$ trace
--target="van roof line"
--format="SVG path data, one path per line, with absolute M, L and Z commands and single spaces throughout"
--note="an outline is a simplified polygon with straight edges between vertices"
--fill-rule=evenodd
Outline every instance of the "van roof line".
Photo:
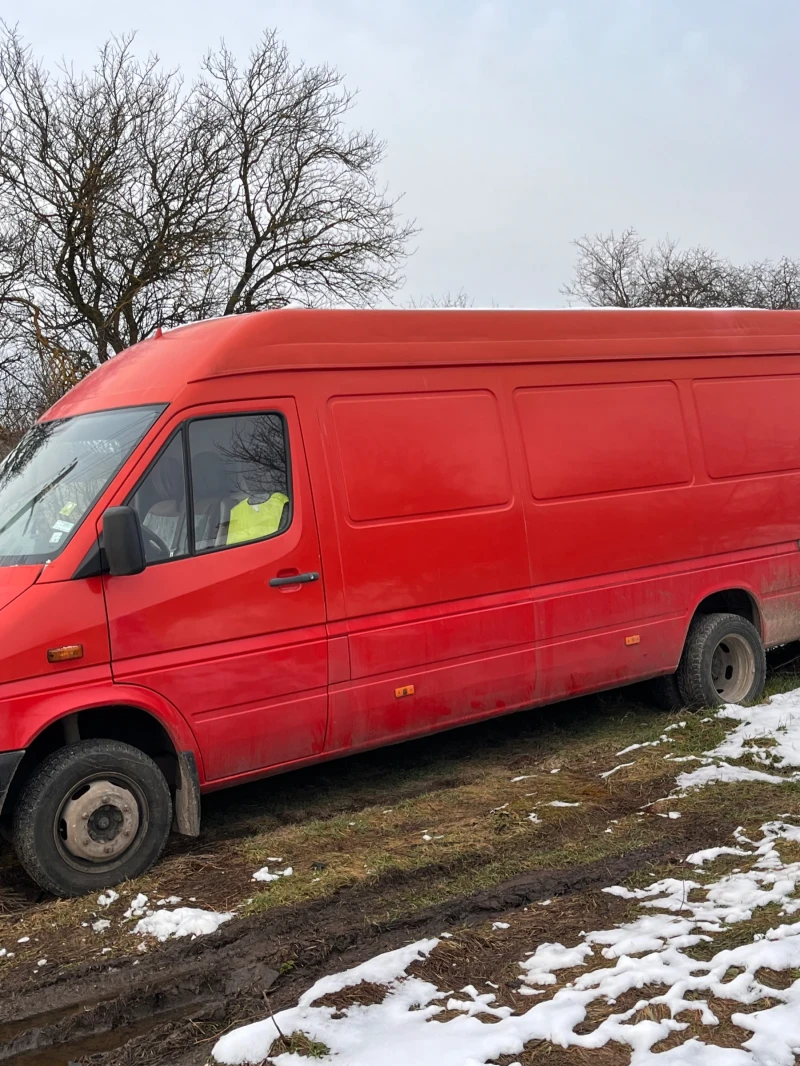
M 161 338 L 150 337 L 100 366 L 48 412 L 49 419 L 110 407 L 171 402 L 191 383 L 230 376 L 293 370 L 373 369 L 384 367 L 423 369 L 457 365 L 621 361 L 672 358 L 785 355 L 800 353 L 800 311 L 769 311 L 758 309 L 687 309 L 563 308 L 551 310 L 387 309 L 372 310 L 286 308 L 207 320 L 163 331 Z

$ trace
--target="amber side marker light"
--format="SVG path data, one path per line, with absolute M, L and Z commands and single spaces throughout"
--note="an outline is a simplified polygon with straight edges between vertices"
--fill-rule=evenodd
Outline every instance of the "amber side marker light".
M 58 663 L 82 658 L 84 653 L 83 646 L 79 644 L 49 649 L 47 652 L 47 659 L 49 663 Z
M 409 696 L 414 695 L 415 691 L 414 685 L 407 685 L 395 689 L 395 696 L 397 699 Z
M 635 635 L 625 636 L 625 642 L 626 646 L 631 646 L 636 645 L 640 643 L 640 635 Z

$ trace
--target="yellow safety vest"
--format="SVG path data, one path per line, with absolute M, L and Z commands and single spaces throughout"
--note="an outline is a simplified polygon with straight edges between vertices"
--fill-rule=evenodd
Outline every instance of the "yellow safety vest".
M 276 533 L 279 528 L 284 508 L 289 502 L 288 497 L 280 493 L 273 493 L 265 502 L 251 503 L 249 498 L 241 501 L 231 511 L 226 541 L 227 545 L 254 541 Z

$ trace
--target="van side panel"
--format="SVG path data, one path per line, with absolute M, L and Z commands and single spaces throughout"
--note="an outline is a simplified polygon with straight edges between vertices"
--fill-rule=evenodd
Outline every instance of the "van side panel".
M 510 467 L 496 394 L 489 389 L 470 387 L 489 380 L 489 372 L 467 371 L 440 374 L 438 389 L 419 376 L 401 371 L 380 374 L 371 392 L 368 374 L 350 382 L 358 391 L 347 396 L 345 380 L 336 383 L 342 391 L 328 399 L 324 416 L 331 448 L 331 472 L 343 571 L 345 617 L 351 619 L 372 613 L 414 608 L 526 587 L 528 582 L 527 549 L 520 501 L 511 488 Z
M 737 378 L 719 377 L 693 381 L 692 388 L 702 439 L 706 470 L 710 478 L 717 479 L 800 470 L 800 449 L 798 442 L 797 426 L 800 409 L 800 375 L 758 376 L 752 374 Z
M 738 477 L 734 484 L 712 478 L 707 468 L 708 433 L 698 412 L 697 384 L 753 377 L 750 360 L 720 358 L 527 365 L 409 371 L 316 374 L 317 459 L 311 461 L 317 507 L 331 519 L 320 523 L 331 635 L 348 641 L 350 678 L 337 677 L 331 689 L 327 753 L 414 735 L 470 719 L 643 679 L 676 669 L 693 611 L 705 597 L 732 587 L 748 593 L 767 644 L 800 637 L 800 460 L 795 474 L 789 439 L 782 434 L 781 475 Z M 763 358 L 764 378 L 794 380 L 797 358 Z M 734 398 L 729 434 L 740 422 Z M 519 552 L 523 539 L 528 553 L 528 572 Z M 411 684 L 414 695 L 395 696 Z
M 790 368 L 800 371 L 797 358 L 763 360 L 767 370 L 781 366 L 784 374 L 753 379 L 752 364 L 742 360 L 714 360 L 713 369 L 720 379 L 708 379 L 709 362 L 671 361 L 514 369 L 513 399 L 527 475 L 525 505 L 530 544 L 537 645 L 537 699 L 554 699 L 672 671 L 677 666 L 691 616 L 704 597 L 732 587 L 749 592 L 767 645 L 800 637 L 800 438 L 782 429 L 770 437 L 768 400 L 780 386 L 789 398 L 800 392 L 800 377 L 785 373 Z M 761 448 L 743 452 L 737 444 L 748 418 L 756 424 Z M 765 403 L 754 408 L 745 403 L 750 390 Z
M 509 456 L 497 372 L 481 368 L 415 372 L 401 370 L 317 375 L 315 403 L 319 432 L 316 455 L 307 443 L 321 534 L 330 634 L 348 638 L 351 680 L 331 687 L 327 751 L 405 736 L 529 703 L 533 695 L 533 621 L 528 554 L 518 474 Z M 510 648 L 527 648 L 524 668 L 502 654 Z M 413 683 L 414 693 L 395 695 Z M 307 442 L 314 433 L 303 428 Z
M 795 544 L 787 551 L 786 546 L 637 570 L 621 575 L 561 583 L 536 589 L 535 611 L 537 639 L 537 704 L 675 671 L 693 612 L 704 599 L 727 589 L 742 589 L 756 606 L 755 622 L 768 646 L 797 638 L 800 609 L 800 590 L 797 586 L 799 553 Z M 771 592 L 765 590 L 792 586 L 789 591 Z
M 679 393 L 674 381 L 647 381 L 622 384 L 563 385 L 557 387 L 521 388 L 514 392 L 514 401 L 524 441 L 529 486 L 534 499 L 542 501 L 685 484 L 691 482 L 691 467 Z
M 422 664 L 405 673 L 393 673 L 357 680 L 331 690 L 329 753 L 340 752 L 418 736 L 530 706 L 535 702 L 536 654 L 529 642 L 525 647 L 490 654 L 465 656 L 429 666 Z M 409 697 L 395 698 L 394 689 L 413 677 L 415 692 Z
M 720 554 L 795 542 L 800 534 L 800 437 L 794 445 L 796 468 L 777 473 L 738 476 L 735 481 L 712 478 L 706 470 L 709 441 L 735 438 L 745 418 L 770 419 L 769 413 L 743 406 L 731 423 L 701 425 L 694 400 L 698 381 L 705 387 L 711 369 L 724 380 L 737 375 L 752 378 L 752 361 L 718 359 L 710 361 L 673 360 L 585 365 L 575 364 L 512 368 L 515 421 L 525 457 L 526 488 L 524 502 L 531 546 L 533 585 L 622 573 L 648 566 L 715 557 Z M 640 389 L 657 382 L 673 381 L 680 399 L 681 431 L 673 417 L 652 419 L 650 435 L 636 434 L 630 441 L 630 456 L 626 454 L 627 433 L 620 432 L 610 441 L 608 420 L 598 400 L 607 407 L 611 394 L 629 395 L 633 383 Z M 566 454 L 574 466 L 576 445 L 562 443 L 573 436 L 588 459 L 598 450 L 617 473 L 615 484 L 604 471 L 593 483 L 586 469 L 578 486 L 572 474 L 558 475 L 558 465 L 549 476 L 563 478 L 546 499 L 533 496 L 539 467 L 554 463 L 553 455 Z M 553 390 L 583 398 L 591 391 L 588 386 L 597 386 L 598 404 L 562 405 L 557 420 L 551 412 L 548 437 L 541 434 L 529 397 Z M 692 472 L 684 483 L 664 485 L 664 478 L 676 472 L 665 467 L 664 451 L 688 453 Z M 800 376 L 799 358 L 760 359 L 767 376 L 786 376 L 791 369 Z M 626 463 L 637 469 L 638 486 L 625 485 L 624 472 Z M 651 465 L 651 485 L 640 483 L 645 461 Z M 785 464 L 788 444 L 770 446 L 782 450 Z M 762 424 L 761 434 L 769 436 L 769 426 Z

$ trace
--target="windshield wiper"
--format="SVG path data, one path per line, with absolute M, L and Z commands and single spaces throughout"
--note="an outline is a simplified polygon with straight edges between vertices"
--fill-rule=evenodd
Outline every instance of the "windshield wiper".
M 33 509 L 38 502 L 64 479 L 70 473 L 74 470 L 78 462 L 77 457 L 74 460 L 41 489 L 19 510 L 0 528 L 0 534 L 5 532 L 30 509 L 32 517 Z

